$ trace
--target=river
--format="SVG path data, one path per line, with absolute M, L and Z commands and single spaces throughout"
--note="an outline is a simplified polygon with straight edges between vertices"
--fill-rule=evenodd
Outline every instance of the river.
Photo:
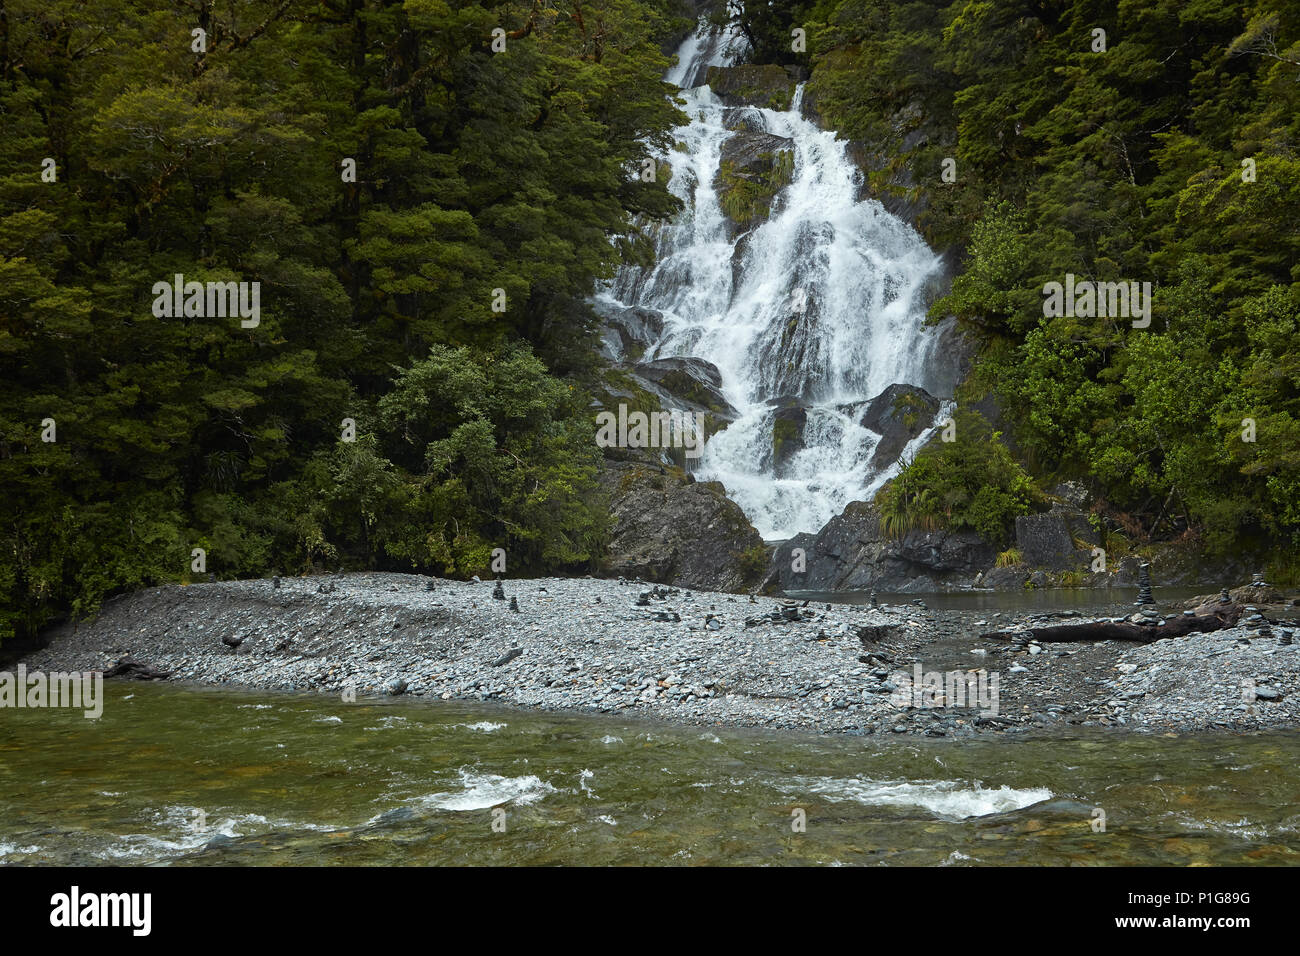
M 330 696 L 261 694 L 226 688 L 108 682 L 103 718 L 89 721 L 78 712 L 9 710 L 0 715 L 0 863 L 45 864 L 718 864 L 824 865 L 1125 864 L 1279 864 L 1300 862 L 1294 768 L 1300 760 L 1300 733 L 1249 736 L 1150 736 L 1104 732 L 1009 740 L 923 740 L 672 726 L 641 720 L 524 711 L 474 703 L 389 699 L 348 703 Z

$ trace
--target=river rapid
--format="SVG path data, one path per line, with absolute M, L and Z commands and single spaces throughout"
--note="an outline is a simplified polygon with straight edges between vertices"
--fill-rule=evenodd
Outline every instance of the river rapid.
M 677 865 L 1292 864 L 1300 862 L 1294 768 L 1300 759 L 1300 734 L 1290 731 L 1245 735 L 1155 735 L 1096 730 L 1014 739 L 901 739 L 666 725 L 652 720 L 530 712 L 488 703 L 381 699 L 345 703 L 336 697 L 109 681 L 103 717 L 88 721 L 77 710 L 6 711 L 0 719 L 0 863 L 11 864 Z

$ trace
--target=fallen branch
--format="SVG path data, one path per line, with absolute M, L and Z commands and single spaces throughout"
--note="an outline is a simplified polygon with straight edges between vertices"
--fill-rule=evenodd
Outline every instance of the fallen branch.
M 156 669 L 149 665 L 138 662 L 122 660 L 111 668 L 103 673 L 104 678 L 117 678 L 147 680 L 164 680 L 170 677 L 171 672 Z
M 1101 620 L 1037 627 L 1021 631 L 1006 630 L 987 632 L 979 636 L 981 640 L 1016 640 L 1046 643 L 1098 640 L 1118 640 L 1143 643 L 1195 633 L 1216 631 L 1234 626 L 1242 612 L 1242 608 L 1235 604 L 1199 608 L 1192 614 L 1179 614 L 1166 620 L 1163 624 L 1137 624 L 1127 621 Z

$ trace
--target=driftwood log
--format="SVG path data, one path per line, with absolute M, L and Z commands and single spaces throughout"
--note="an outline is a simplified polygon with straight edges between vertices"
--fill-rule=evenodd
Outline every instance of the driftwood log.
M 171 672 L 159 670 L 139 662 L 122 660 L 108 670 L 102 673 L 105 678 L 115 678 L 149 680 L 163 680 L 170 677 Z
M 1041 626 L 1019 631 L 1006 630 L 989 632 L 980 635 L 982 640 L 1031 640 L 1041 643 L 1050 643 L 1097 640 L 1119 640 L 1142 643 L 1200 632 L 1210 632 L 1234 626 L 1241 615 L 1243 609 L 1235 603 L 1224 605 L 1209 605 L 1198 608 L 1191 615 L 1179 614 L 1168 619 L 1162 624 L 1137 624 L 1126 621 L 1100 620 Z

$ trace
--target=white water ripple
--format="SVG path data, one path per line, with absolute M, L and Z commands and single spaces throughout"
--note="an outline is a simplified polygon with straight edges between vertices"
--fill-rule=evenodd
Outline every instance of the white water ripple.
M 871 806 L 924 809 L 943 819 L 959 820 L 1014 811 L 1049 799 L 1054 795 L 1046 788 L 1015 789 L 1004 785 L 996 789 L 985 789 L 980 782 L 938 781 L 878 781 L 860 778 L 796 777 L 782 784 L 779 788 L 788 793 L 814 794 L 839 802 L 849 801 Z

